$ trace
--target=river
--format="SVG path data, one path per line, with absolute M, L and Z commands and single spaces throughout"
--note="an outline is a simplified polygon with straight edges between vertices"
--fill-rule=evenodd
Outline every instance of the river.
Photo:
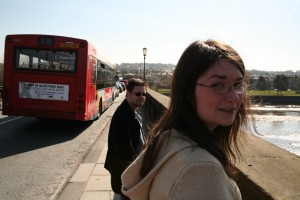
M 256 123 L 256 127 L 259 133 L 261 138 L 299 156 L 300 156 L 300 106 L 253 106 L 252 109 L 254 111 L 254 115 Z

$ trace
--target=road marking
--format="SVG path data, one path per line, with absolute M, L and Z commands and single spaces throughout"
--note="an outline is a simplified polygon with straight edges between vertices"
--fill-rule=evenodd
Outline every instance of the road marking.
M 9 122 L 16 120 L 20 118 L 22 118 L 22 116 L 14 118 L 13 119 L 2 122 L 0 124 L 1 125 L 6 123 Z

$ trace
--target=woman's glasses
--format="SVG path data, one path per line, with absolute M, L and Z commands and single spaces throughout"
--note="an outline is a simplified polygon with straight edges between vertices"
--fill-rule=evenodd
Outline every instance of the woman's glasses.
M 138 92 L 133 94 L 136 94 L 134 95 L 138 97 L 141 96 L 146 96 L 146 93 L 145 93 Z
M 205 84 L 196 83 L 196 85 L 197 85 L 209 88 L 214 90 L 215 93 L 221 95 L 225 95 L 230 93 L 233 87 L 236 92 L 236 93 L 240 94 L 244 94 L 247 88 L 247 84 L 244 82 L 240 82 L 242 83 L 237 83 L 233 85 L 227 86 L 223 84 L 215 84 L 211 86 L 203 85 Z

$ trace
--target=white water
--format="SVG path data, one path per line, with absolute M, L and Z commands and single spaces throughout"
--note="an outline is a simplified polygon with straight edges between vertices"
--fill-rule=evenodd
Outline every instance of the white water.
M 251 109 L 253 109 L 255 114 L 254 116 L 256 120 L 256 127 L 259 133 L 262 134 L 260 137 L 265 140 L 276 145 L 277 146 L 282 148 L 288 151 L 300 156 L 300 106 L 289 106 L 281 107 L 269 106 L 263 107 L 255 106 Z

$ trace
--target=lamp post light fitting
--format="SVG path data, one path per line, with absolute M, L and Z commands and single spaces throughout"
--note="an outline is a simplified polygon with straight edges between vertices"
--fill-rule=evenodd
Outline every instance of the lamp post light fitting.
M 144 78 L 143 76 L 144 80 L 145 81 L 146 81 L 145 78 L 145 60 L 147 53 L 147 48 L 143 48 L 144 64 Z

